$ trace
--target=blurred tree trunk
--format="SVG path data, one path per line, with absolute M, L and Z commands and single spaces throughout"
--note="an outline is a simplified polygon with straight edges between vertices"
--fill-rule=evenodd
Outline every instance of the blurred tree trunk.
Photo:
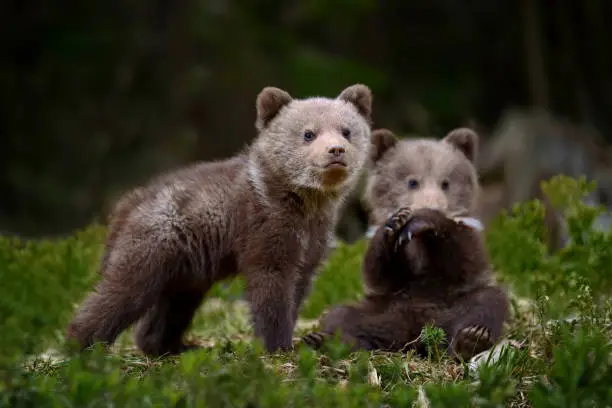
M 549 109 L 549 88 L 544 59 L 544 52 L 541 34 L 541 26 L 539 17 L 537 0 L 522 0 L 522 12 L 524 28 L 524 37 L 527 62 L 526 66 L 530 97 L 532 105 L 545 109 Z

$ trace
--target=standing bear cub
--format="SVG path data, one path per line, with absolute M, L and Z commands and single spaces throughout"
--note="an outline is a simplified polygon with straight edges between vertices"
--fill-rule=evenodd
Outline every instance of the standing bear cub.
M 478 135 L 465 127 L 452 130 L 442 141 L 422 139 L 400 141 L 387 129 L 373 131 L 372 167 L 366 189 L 366 200 L 371 208 L 372 223 L 378 227 L 370 243 L 364 259 L 363 270 L 366 292 L 361 303 L 335 307 L 321 318 L 322 331 L 306 335 L 301 341 L 318 349 L 327 337 L 339 331 L 340 339 L 355 349 L 398 351 L 412 348 L 421 354 L 425 346 L 418 340 L 422 329 L 428 322 L 445 330 L 449 354 L 466 359 L 492 346 L 501 336 L 503 324 L 508 317 L 509 304 L 505 291 L 495 284 L 482 237 L 471 216 L 477 203 L 479 185 L 474 164 L 478 142 Z
M 176 354 L 192 347 L 184 343 L 183 336 L 205 295 L 214 283 L 241 273 L 246 281 L 245 296 L 250 305 L 255 333 L 269 352 L 292 349 L 292 334 L 300 305 L 309 289 L 312 276 L 324 257 L 342 200 L 354 187 L 369 156 L 371 131 L 370 126 L 372 95 L 368 87 L 358 84 L 345 88 L 336 99 L 320 97 L 295 99 L 281 89 L 266 86 L 256 99 L 258 137 L 242 154 L 222 161 L 199 163 L 153 179 L 148 185 L 134 190 L 120 199 L 111 215 L 105 251 L 101 266 L 101 281 L 81 306 L 67 329 L 67 338 L 75 340 L 82 349 L 96 342 L 112 344 L 120 333 L 136 322 L 136 345 L 147 355 Z

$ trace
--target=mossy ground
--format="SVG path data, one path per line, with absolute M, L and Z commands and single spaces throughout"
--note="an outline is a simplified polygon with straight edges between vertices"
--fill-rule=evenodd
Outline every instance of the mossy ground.
M 216 286 L 198 312 L 188 337 L 203 348 L 176 358 L 147 359 L 133 347 L 131 330 L 121 335 L 110 353 L 97 349 L 77 357 L 63 349 L 62 331 L 74 308 L 98 278 L 96 271 L 105 229 L 97 225 L 64 240 L 22 243 L 9 238 L 0 239 L 1 290 L 0 311 L 3 315 L 0 325 L 0 406 L 72 407 L 125 406 L 295 407 L 308 406 L 345 406 L 349 407 L 410 406 L 452 407 L 475 406 L 599 407 L 612 406 L 612 305 L 608 299 L 612 276 L 612 239 L 610 233 L 595 231 L 590 225 L 594 212 L 578 203 L 581 192 L 588 187 L 584 182 L 560 178 L 550 183 L 551 194 L 565 199 L 557 204 L 568 213 L 572 243 L 562 251 L 548 255 L 543 242 L 542 207 L 538 202 L 526 203 L 513 214 L 502 214 L 487 232 L 487 241 L 498 277 L 512 292 L 512 320 L 506 331 L 506 347 L 500 358 L 473 371 L 467 362 L 450 361 L 432 339 L 429 359 L 407 354 L 372 352 L 349 353 L 341 344 L 333 343 L 320 353 L 301 346 L 291 353 L 266 355 L 252 337 L 248 308 L 241 299 L 242 282 L 237 280 Z M 302 311 L 294 336 L 298 337 L 317 325 L 317 317 L 329 306 L 358 299 L 362 292 L 360 265 L 367 242 L 361 241 L 353 245 L 339 245 L 324 266 Z M 430 337 L 435 337 L 435 329 L 429 329 Z

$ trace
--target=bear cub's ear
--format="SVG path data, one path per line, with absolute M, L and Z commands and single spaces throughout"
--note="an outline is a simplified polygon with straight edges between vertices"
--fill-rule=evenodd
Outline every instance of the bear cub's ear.
M 464 128 L 457 128 L 451 131 L 444 137 L 443 141 L 454 146 L 464 154 L 470 162 L 474 163 L 476 159 L 479 140 L 478 134 L 474 131 L 468 128 L 462 127 Z
M 371 152 L 371 158 L 374 163 L 378 161 L 389 149 L 395 146 L 398 140 L 395 136 L 390 130 L 382 128 L 372 131 L 371 138 L 372 147 Z
M 290 94 L 283 90 L 275 87 L 265 87 L 258 95 L 256 101 L 257 118 L 256 123 L 256 128 L 260 131 L 267 126 L 267 125 L 278 113 L 282 107 L 290 103 L 293 99 Z
M 371 121 L 372 105 L 372 94 L 370 89 L 366 85 L 360 84 L 355 84 L 344 89 L 339 95 L 337 99 L 343 100 L 352 104 L 356 107 L 359 113 L 369 122 Z

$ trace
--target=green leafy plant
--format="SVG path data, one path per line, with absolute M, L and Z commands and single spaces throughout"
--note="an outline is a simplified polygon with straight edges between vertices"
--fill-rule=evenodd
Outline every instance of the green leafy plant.
M 490 251 L 493 264 L 503 280 L 511 284 L 513 290 L 519 295 L 534 298 L 545 295 L 549 300 L 548 312 L 554 316 L 566 315 L 575 311 L 578 304 L 572 300 L 580 287 L 586 283 L 593 291 L 592 296 L 597 300 L 609 294 L 612 287 L 612 234 L 608 231 L 601 231 L 593 226 L 594 220 L 602 213 L 603 209 L 585 204 L 582 200 L 596 187 L 594 182 L 587 182 L 585 178 L 574 179 L 563 176 L 557 176 L 542 184 L 542 189 L 549 199 L 554 210 L 559 212 L 566 221 L 569 241 L 566 246 L 550 254 L 545 242 L 544 205 L 537 200 L 516 205 L 510 215 L 505 210 L 497 217 L 487 232 L 487 244 Z
M 444 330 L 429 324 L 424 326 L 420 334 L 421 342 L 425 345 L 429 360 L 434 359 L 438 362 L 445 352 L 446 336 Z

